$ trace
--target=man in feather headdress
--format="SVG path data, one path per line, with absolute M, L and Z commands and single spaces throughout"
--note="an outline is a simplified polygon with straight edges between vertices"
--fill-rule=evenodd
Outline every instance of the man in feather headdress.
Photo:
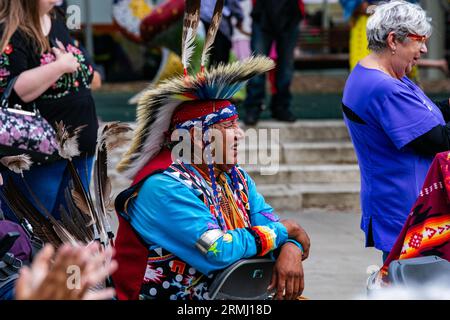
M 292 299 L 300 295 L 304 288 L 302 261 L 308 257 L 310 245 L 308 235 L 298 224 L 290 220 L 280 221 L 271 208 L 257 191 L 255 184 L 248 174 L 237 165 L 237 142 L 243 135 L 238 123 L 236 108 L 229 100 L 250 78 L 273 68 L 273 61 L 264 57 L 257 57 L 227 65 L 222 65 L 193 76 L 187 76 L 188 63 L 184 65 L 186 76 L 169 80 L 154 88 L 150 88 L 141 98 L 138 109 L 138 124 L 131 147 L 117 168 L 134 180 L 133 185 L 121 193 L 116 200 L 116 209 L 119 214 L 119 229 L 115 244 L 119 268 L 113 277 L 118 299 L 208 299 L 208 287 L 214 274 L 241 259 L 259 256 L 277 256 L 270 289 L 276 289 L 278 299 Z M 187 1 L 187 11 L 185 18 L 185 33 L 184 41 L 188 44 L 190 35 L 194 34 L 198 20 L 198 1 Z M 179 131 L 184 138 L 183 143 L 192 142 L 191 147 L 183 148 L 183 155 L 179 156 L 170 138 Z M 201 129 L 201 138 L 196 138 L 196 128 Z M 214 30 L 208 29 L 208 35 L 214 37 Z M 187 47 L 183 46 L 185 54 L 192 51 Z M 189 61 L 189 57 L 183 56 L 183 62 Z M 218 160 L 220 152 L 224 161 Z M 213 43 L 208 38 L 205 43 Z M 188 155 L 192 149 L 194 154 Z

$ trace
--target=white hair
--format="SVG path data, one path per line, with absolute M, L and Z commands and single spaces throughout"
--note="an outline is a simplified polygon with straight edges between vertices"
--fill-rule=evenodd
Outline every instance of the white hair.
M 428 37 L 431 36 L 432 31 L 431 20 L 423 9 L 419 5 L 410 3 L 402 0 L 395 0 L 370 7 L 371 15 L 368 20 L 367 25 L 367 30 L 368 48 L 373 51 L 380 52 L 384 50 L 387 46 L 386 40 L 390 32 L 394 32 L 397 39 L 403 42 L 410 33 Z

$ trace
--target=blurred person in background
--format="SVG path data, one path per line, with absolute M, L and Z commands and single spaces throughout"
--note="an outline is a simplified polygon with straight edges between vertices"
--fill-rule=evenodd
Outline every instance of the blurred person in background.
M 269 56 L 274 41 L 276 43 L 277 57 L 277 62 L 275 80 L 275 94 L 271 96 L 270 106 L 272 118 L 280 121 L 293 122 L 297 119 L 291 111 L 291 96 L 290 87 L 294 71 L 294 49 L 297 43 L 299 32 L 299 24 L 304 15 L 304 5 L 302 0 L 255 0 L 253 4 L 252 19 L 251 49 L 254 54 L 261 54 Z M 264 105 L 266 90 L 266 86 L 265 75 L 263 74 L 250 80 L 247 85 L 247 96 L 244 102 L 244 106 L 246 110 L 246 114 L 244 121 L 246 125 L 255 125 L 258 121 Z
M 234 32 L 232 40 L 233 50 L 238 60 L 243 60 L 251 55 L 250 45 L 251 31 L 251 19 L 250 15 L 252 8 L 252 0 L 241 0 L 240 5 L 242 9 L 243 14 L 243 18 L 241 28 L 236 28 L 235 32 Z
M 367 37 L 370 54 L 357 63 L 347 80 L 344 91 L 342 103 L 344 119 L 356 151 L 361 174 L 361 196 L 362 216 L 361 227 L 366 236 L 366 247 L 374 246 L 383 252 L 383 260 L 385 260 L 402 228 L 410 211 L 420 192 L 426 175 L 435 154 L 450 149 L 450 113 L 449 100 L 435 103 L 428 98 L 423 91 L 406 76 L 418 62 L 422 55 L 427 52 L 427 39 L 431 36 L 432 28 L 426 13 L 419 5 L 397 0 L 377 6 L 367 22 Z
M 232 21 L 233 16 L 236 20 L 236 28 L 242 30 L 242 23 L 244 18 L 242 9 L 238 0 L 225 0 L 222 12 L 222 17 L 217 34 L 211 49 L 209 60 L 211 66 L 221 63 L 228 63 L 232 46 L 232 39 L 234 27 Z M 210 24 L 213 14 L 216 1 L 209 0 L 201 2 L 200 13 L 200 17 L 206 31 L 209 29 Z
M 13 78 L 17 77 L 11 100 L 21 105 L 34 102 L 41 115 L 53 126 L 61 120 L 70 131 L 84 125 L 78 138 L 79 156 L 72 159 L 86 189 L 89 184 L 96 143 L 98 124 L 94 101 L 90 89 L 94 71 L 89 60 L 78 47 L 70 35 L 63 18 L 54 10 L 57 0 L 5 0 L 0 2 L 1 57 L 0 62 L 0 93 L 4 90 Z M 49 212 L 56 216 L 60 205 L 65 202 L 63 191 L 69 181 L 66 159 L 48 164 L 35 165 L 22 176 L 8 172 L 3 172 L 3 178 L 11 177 L 25 195 L 34 203 L 33 197 L 28 190 L 27 185 Z M 7 216 L 9 210 L 3 202 L 2 208 Z

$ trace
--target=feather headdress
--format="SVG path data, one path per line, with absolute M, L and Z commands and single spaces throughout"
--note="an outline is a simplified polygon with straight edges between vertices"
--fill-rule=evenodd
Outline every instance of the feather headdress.
M 224 100 L 232 98 L 250 78 L 266 72 L 274 68 L 274 62 L 269 58 L 260 56 L 247 58 L 246 60 L 232 63 L 227 65 L 221 64 L 198 75 L 186 77 L 180 76 L 167 80 L 156 87 L 150 87 L 142 96 L 137 107 L 137 125 L 131 146 L 116 169 L 132 179 L 146 164 L 160 152 L 165 138 L 165 134 L 169 129 L 174 111 L 184 102 L 198 100 Z

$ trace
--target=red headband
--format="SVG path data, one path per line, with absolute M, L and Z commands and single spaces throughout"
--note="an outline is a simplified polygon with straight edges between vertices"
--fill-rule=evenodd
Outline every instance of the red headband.
M 195 100 L 191 101 L 183 102 L 174 113 L 172 117 L 171 126 L 173 127 L 186 121 L 191 120 L 208 115 L 209 114 L 225 108 L 233 104 L 227 100 Z

